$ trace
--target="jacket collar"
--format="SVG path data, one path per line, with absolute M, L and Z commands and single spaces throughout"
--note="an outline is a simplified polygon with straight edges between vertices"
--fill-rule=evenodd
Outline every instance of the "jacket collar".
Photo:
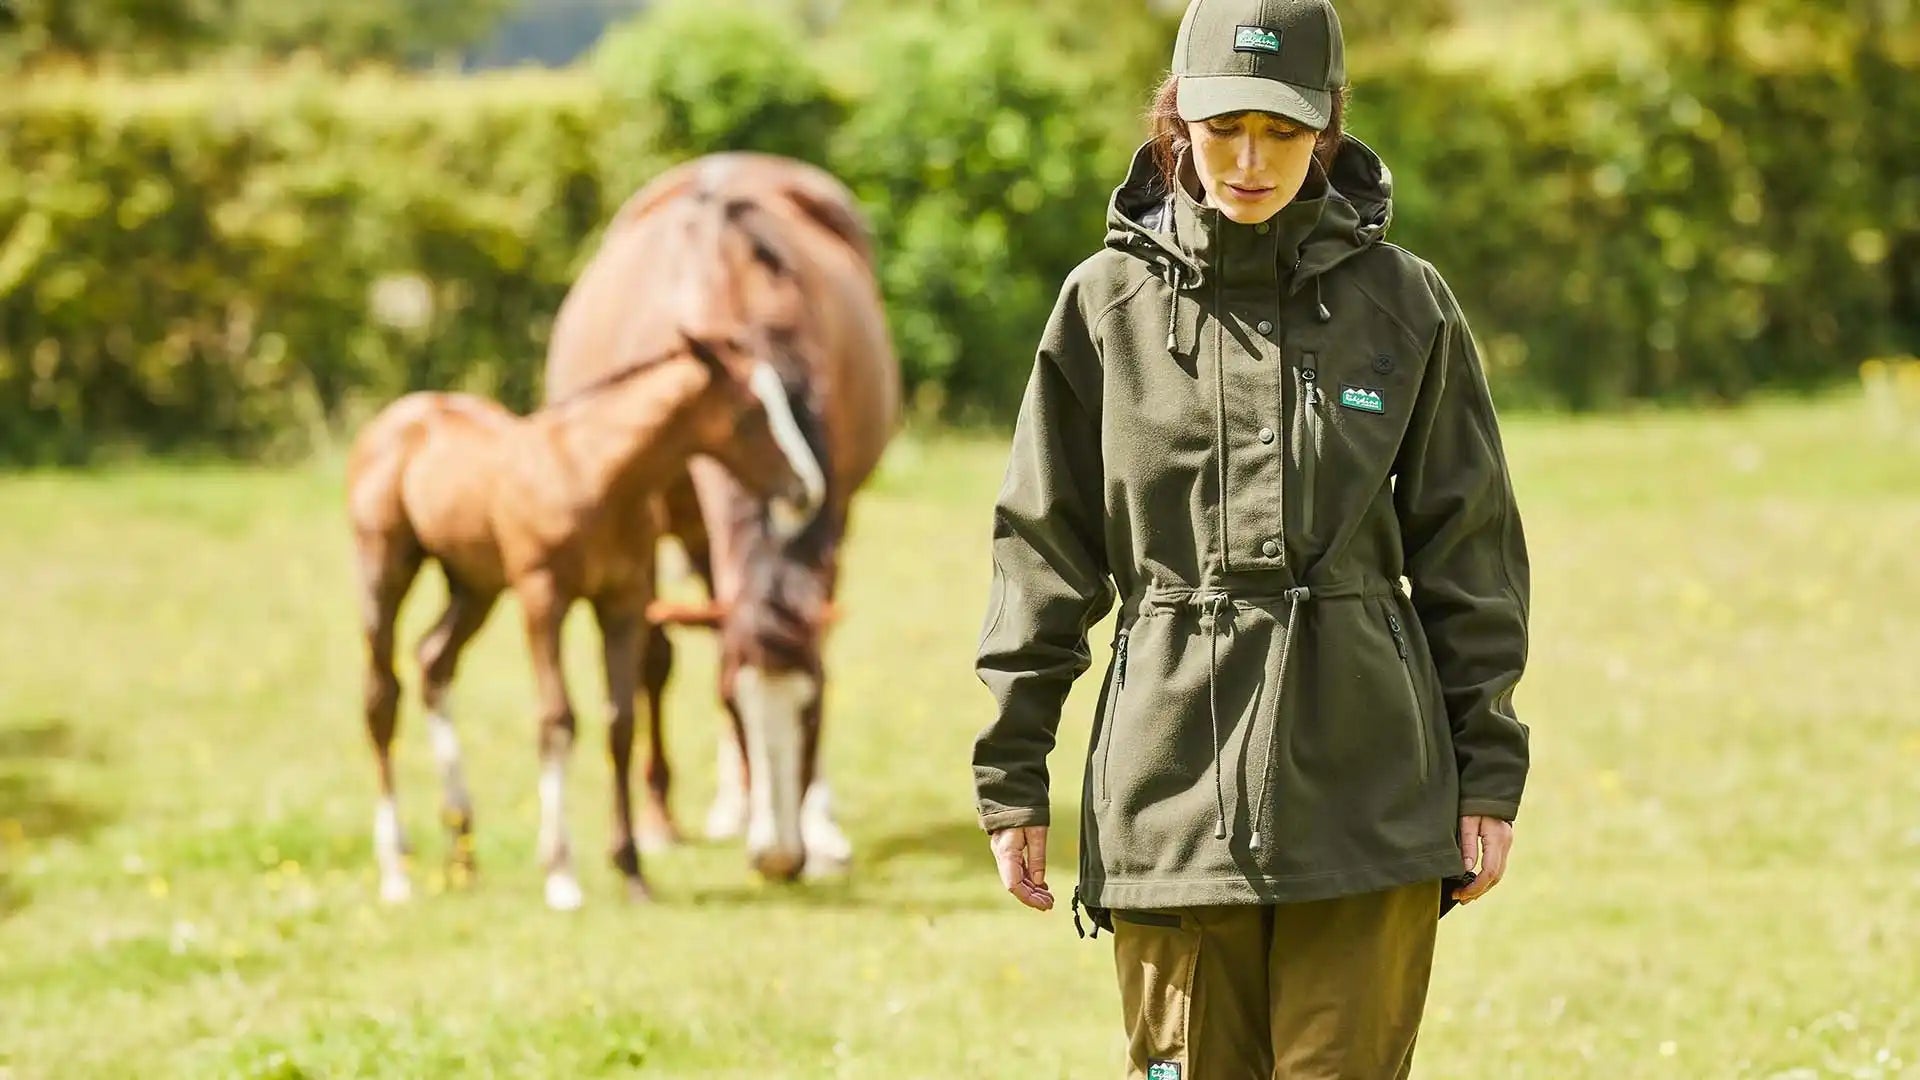
M 1180 184 L 1172 196 L 1174 234 L 1182 250 L 1222 288 L 1289 289 L 1297 283 L 1295 272 L 1300 263 L 1302 250 L 1325 216 L 1329 201 L 1325 174 L 1315 162 L 1299 195 L 1266 222 L 1255 226 L 1232 221 L 1213 206 L 1201 204 Z

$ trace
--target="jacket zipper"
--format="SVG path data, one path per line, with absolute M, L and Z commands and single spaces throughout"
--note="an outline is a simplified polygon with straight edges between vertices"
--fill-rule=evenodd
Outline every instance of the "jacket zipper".
M 1424 708 L 1413 677 L 1409 651 L 1398 616 L 1389 610 L 1387 614 L 1387 621 L 1399 657 L 1401 661 L 1408 691 L 1414 702 L 1418 727 L 1420 776 L 1424 784 L 1431 768 L 1430 736 Z
M 1300 529 L 1303 539 L 1312 535 L 1315 498 L 1315 464 L 1318 453 L 1319 429 L 1317 372 L 1310 362 L 1301 368 L 1301 376 L 1304 386 L 1302 398 L 1303 406 L 1304 432 L 1301 468 L 1302 505 Z
M 1118 702 L 1125 680 L 1129 631 L 1122 630 L 1117 633 L 1115 642 L 1116 660 L 1114 683 L 1109 693 L 1100 733 L 1101 744 L 1099 770 L 1099 787 L 1097 798 L 1104 804 L 1107 798 L 1107 764 L 1113 739 L 1112 725 L 1117 713 Z

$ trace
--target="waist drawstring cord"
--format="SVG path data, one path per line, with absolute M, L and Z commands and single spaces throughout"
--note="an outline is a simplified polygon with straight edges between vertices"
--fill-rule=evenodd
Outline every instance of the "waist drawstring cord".
M 1269 725 L 1269 739 L 1260 792 L 1252 808 L 1252 829 L 1249 840 L 1249 849 L 1257 853 L 1262 847 L 1261 825 L 1271 788 L 1273 768 L 1279 745 L 1279 716 L 1284 704 L 1284 692 L 1289 662 L 1300 616 L 1302 603 L 1312 597 L 1308 586 L 1296 586 L 1287 590 L 1284 594 L 1289 603 L 1288 621 L 1282 641 L 1279 670 L 1273 702 L 1274 721 Z
M 1228 837 L 1223 781 L 1219 759 L 1224 750 L 1221 740 L 1217 695 L 1218 654 L 1217 647 L 1218 622 L 1223 611 L 1230 617 L 1234 609 L 1228 595 L 1216 592 L 1201 599 L 1201 621 L 1208 634 L 1209 663 L 1208 696 L 1212 738 L 1215 752 L 1212 756 L 1212 768 L 1216 799 L 1217 820 L 1215 839 L 1224 840 Z

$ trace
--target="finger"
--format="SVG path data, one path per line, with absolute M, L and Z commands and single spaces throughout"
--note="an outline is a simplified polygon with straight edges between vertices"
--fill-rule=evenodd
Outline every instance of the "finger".
M 1475 880 L 1470 886 L 1460 892 L 1459 897 L 1462 903 L 1478 899 L 1492 889 L 1499 881 L 1504 869 L 1504 846 L 1500 824 L 1491 820 L 1486 820 L 1481 824 L 1480 843 L 1482 857 L 1480 867 Z
M 1478 840 L 1478 831 L 1479 819 L 1475 817 L 1462 817 L 1460 821 L 1459 834 L 1459 844 L 1462 857 L 1464 870 L 1471 871 L 1475 869 Z
M 1023 905 L 1042 911 L 1050 910 L 1054 903 L 1051 893 L 1045 889 L 1037 888 L 1027 881 L 1020 881 L 1009 890 Z
M 1004 887 L 1010 890 L 1022 883 L 1026 875 L 1024 861 L 1018 848 L 1005 844 L 996 837 L 993 846 L 993 852 L 1001 881 Z
M 1482 892 L 1489 891 L 1503 879 L 1511 847 L 1513 835 L 1511 828 L 1495 824 L 1485 836 L 1483 843 L 1485 862 L 1481 876 L 1488 880 Z
M 1045 875 L 1046 867 L 1046 833 L 1030 830 L 1027 834 L 1026 855 L 1026 863 L 1027 877 L 1032 884 L 1043 889 L 1046 887 Z

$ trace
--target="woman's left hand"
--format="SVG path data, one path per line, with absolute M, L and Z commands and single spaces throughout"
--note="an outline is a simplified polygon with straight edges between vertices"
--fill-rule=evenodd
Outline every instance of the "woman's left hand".
M 1464 904 L 1478 899 L 1498 884 L 1504 874 L 1513 838 L 1513 824 L 1495 817 L 1473 815 L 1460 818 L 1459 842 L 1465 870 L 1477 870 L 1477 876 L 1471 884 L 1454 892 L 1455 899 Z

